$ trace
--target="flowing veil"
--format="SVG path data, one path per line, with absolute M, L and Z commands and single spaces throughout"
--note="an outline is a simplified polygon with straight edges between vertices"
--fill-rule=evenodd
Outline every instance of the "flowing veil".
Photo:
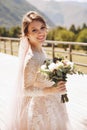
M 19 128 L 19 126 L 18 126 L 20 123 L 19 124 L 20 120 L 21 112 L 21 108 L 23 96 L 23 88 L 22 90 L 24 83 L 23 79 L 24 73 L 23 74 L 24 70 L 25 63 L 24 65 L 25 61 L 25 58 L 27 53 L 29 54 L 28 56 L 32 56 L 32 52 L 31 47 L 27 39 L 26 38 L 22 38 L 20 41 L 19 51 L 18 56 L 19 59 L 18 64 L 18 72 L 15 87 L 14 85 L 15 89 L 13 98 L 12 111 L 11 125 L 10 128 L 11 126 L 10 130 L 18 130 Z M 28 58 L 30 57 L 26 57 Z

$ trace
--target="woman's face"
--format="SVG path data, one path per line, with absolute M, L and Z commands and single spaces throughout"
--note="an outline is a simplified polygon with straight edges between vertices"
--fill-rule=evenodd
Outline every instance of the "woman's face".
M 31 44 L 37 46 L 35 45 L 39 46 L 37 45 L 42 45 L 43 43 L 46 39 L 47 34 L 47 30 L 46 25 L 45 26 L 42 22 L 38 21 L 33 21 L 29 24 L 28 31 L 28 36 Z

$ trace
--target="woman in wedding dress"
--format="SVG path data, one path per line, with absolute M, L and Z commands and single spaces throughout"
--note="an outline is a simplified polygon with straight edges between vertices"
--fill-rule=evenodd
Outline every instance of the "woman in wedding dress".
M 60 81 L 57 85 L 57 87 L 53 87 L 54 82 L 44 79 L 42 75 L 38 71 L 40 67 L 44 62 L 45 61 L 47 56 L 42 47 L 43 44 L 46 38 L 47 32 L 47 26 L 45 21 L 42 16 L 37 13 L 38 12 L 30 11 L 23 17 L 22 26 L 22 37 L 20 41 L 19 54 L 19 71 L 16 95 L 16 99 L 14 105 L 15 105 L 14 109 L 14 113 L 12 125 L 11 130 L 72 130 L 69 120 L 65 104 L 60 102 L 60 96 L 62 92 L 66 92 L 66 86 L 64 81 Z

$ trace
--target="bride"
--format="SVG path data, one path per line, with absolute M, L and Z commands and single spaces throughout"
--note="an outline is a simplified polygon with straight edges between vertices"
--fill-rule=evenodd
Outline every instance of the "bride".
M 60 102 L 60 97 L 61 93 L 66 91 L 66 86 L 64 81 L 60 81 L 57 85 L 57 87 L 53 87 L 54 82 L 49 81 L 43 78 L 43 77 L 38 71 L 40 67 L 44 62 L 47 56 L 42 47 L 43 44 L 46 38 L 47 32 L 47 26 L 45 21 L 41 15 L 34 11 L 30 11 L 24 15 L 22 23 L 22 37 L 20 41 L 19 54 L 19 72 L 18 76 L 17 89 L 15 94 L 13 111 L 11 127 L 11 130 L 72 130 L 69 120 L 65 104 Z

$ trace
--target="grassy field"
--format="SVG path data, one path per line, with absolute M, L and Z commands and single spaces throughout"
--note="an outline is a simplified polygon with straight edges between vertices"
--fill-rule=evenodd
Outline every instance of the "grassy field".
M 86 64 L 87 66 L 87 56 L 73 55 L 72 56 L 72 61 L 77 63 Z M 69 54 L 57 52 L 59 50 L 63 51 L 63 49 L 57 48 L 54 50 L 56 51 L 55 55 L 56 57 L 59 56 L 63 57 L 61 56 L 66 57 L 66 55 L 69 60 Z M 86 73 L 87 75 L 87 67 L 76 65 L 77 68 L 84 73 Z M 45 49 L 47 53 L 50 58 L 52 57 L 52 51 L 51 50 L 53 49 L 49 48 L 45 48 Z M 77 51 L 73 50 L 72 52 L 76 52 L 85 54 L 85 52 L 81 50 Z
M 5 42 L 5 45 L 3 41 L 1 42 L 0 40 L 0 52 L 1 52 L 13 55 L 18 56 L 18 51 L 19 43 L 18 42 L 16 43 L 17 42 L 12 42 L 12 44 L 9 42 Z M 72 55 L 72 61 L 75 62 L 85 64 L 87 64 L 87 56 Z M 55 54 L 56 58 L 58 56 L 64 56 L 65 57 L 66 55 L 69 60 L 69 54 L 65 53 L 56 52 L 59 50 L 64 51 L 64 49 L 56 48 L 55 49 Z M 49 58 L 52 58 L 52 48 L 50 47 L 44 47 L 44 48 L 46 51 Z M 87 74 L 87 67 L 79 66 L 77 64 L 77 68 L 83 72 Z M 77 51 L 73 50 L 72 52 L 76 52 L 85 54 L 86 52 L 79 50 L 81 51 Z M 12 47 L 12 51 L 11 49 Z M 4 49 L 5 48 L 7 49 Z

